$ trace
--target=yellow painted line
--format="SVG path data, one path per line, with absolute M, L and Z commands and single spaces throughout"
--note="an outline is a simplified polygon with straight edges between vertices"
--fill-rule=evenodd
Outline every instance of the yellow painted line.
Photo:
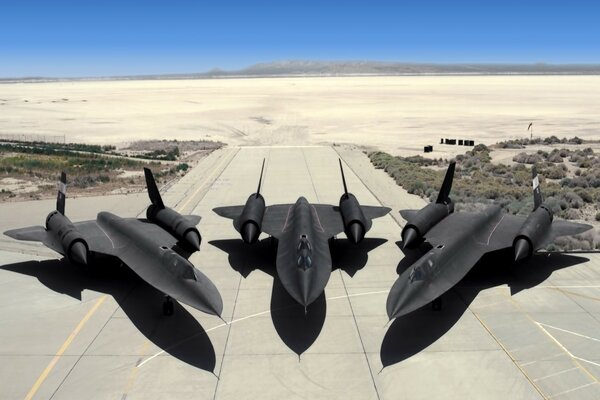
M 94 305 L 83 318 L 58 350 L 56 354 L 48 365 L 36 381 L 26 396 L 24 400 L 31 400 L 57 363 L 61 357 L 71 344 L 80 331 L 105 300 L 107 296 L 105 295 L 96 301 Z
M 208 177 L 206 177 L 204 181 L 200 184 L 194 193 L 190 196 L 188 196 L 188 198 L 186 202 L 178 208 L 178 212 L 182 212 L 183 210 L 189 203 L 199 192 L 210 179 L 212 179 L 213 175 L 218 172 L 220 168 L 224 163 L 224 162 L 228 160 L 231 152 L 227 153 L 229 154 L 224 154 L 220 163 L 219 164 Z M 237 152 L 233 155 L 237 154 Z

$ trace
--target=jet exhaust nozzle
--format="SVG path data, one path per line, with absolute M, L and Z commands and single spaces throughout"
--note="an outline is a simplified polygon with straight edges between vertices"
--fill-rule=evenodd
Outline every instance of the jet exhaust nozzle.
M 186 243 L 195 251 L 199 251 L 200 249 L 201 238 L 197 232 L 193 230 L 190 230 L 185 234 L 184 238 Z
M 348 234 L 349 238 L 354 244 L 358 244 L 359 243 L 363 240 L 365 233 L 362 225 L 358 222 L 355 222 L 351 223 L 348 230 Z
M 77 241 L 71 245 L 69 252 L 69 259 L 78 264 L 85 265 L 87 264 L 87 248 L 83 242 Z
M 403 247 L 405 248 L 409 248 L 414 247 L 418 240 L 419 236 L 418 232 L 413 227 L 409 227 L 405 229 L 403 236 Z
M 243 226 L 241 234 L 242 238 L 245 243 L 252 244 L 256 242 L 260 233 L 257 227 L 254 223 L 250 222 L 248 223 L 247 223 Z
M 526 258 L 530 255 L 531 251 L 530 245 L 528 241 L 523 238 L 519 238 L 516 242 L 514 246 L 515 256 L 515 261 L 519 261 L 524 259 Z

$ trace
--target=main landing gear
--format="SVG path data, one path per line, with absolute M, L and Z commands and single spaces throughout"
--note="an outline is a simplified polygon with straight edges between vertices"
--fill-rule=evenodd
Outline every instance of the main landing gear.
M 174 312 L 174 305 L 172 300 L 170 296 L 165 296 L 165 299 L 163 303 L 163 314 L 166 316 L 172 316 Z
M 432 304 L 432 310 L 435 311 L 440 311 L 442 308 L 442 297 L 440 296 L 432 301 L 431 306 Z

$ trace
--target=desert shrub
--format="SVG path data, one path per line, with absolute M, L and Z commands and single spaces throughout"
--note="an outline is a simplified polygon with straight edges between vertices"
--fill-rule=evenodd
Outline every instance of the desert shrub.
M 525 164 L 534 164 L 539 163 L 543 161 L 543 157 L 539 154 L 528 154 L 524 152 L 523 152 L 514 156 L 512 160 L 515 162 Z
M 593 196 L 589 191 L 578 188 L 575 191 L 576 194 L 586 203 L 593 203 Z
M 176 169 L 177 171 L 181 171 L 185 172 L 189 169 L 189 165 L 186 163 L 181 163 L 177 165 Z
M 573 208 L 577 209 L 582 207 L 584 202 L 582 198 L 577 194 L 574 192 L 566 192 L 563 196 L 563 197 L 568 203 L 571 208 Z
M 569 156 L 571 153 L 572 152 L 568 149 L 562 148 L 559 150 L 559 154 L 561 158 L 565 158 Z
M 547 158 L 548 161 L 552 163 L 563 163 L 563 159 L 557 149 L 557 151 L 550 154 Z

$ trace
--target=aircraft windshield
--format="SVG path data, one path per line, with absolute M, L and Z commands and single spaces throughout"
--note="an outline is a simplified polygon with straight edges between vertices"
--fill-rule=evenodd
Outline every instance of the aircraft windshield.
M 171 274 L 180 278 L 186 279 L 197 280 L 194 270 L 189 262 L 171 250 L 163 252 L 163 264 L 167 271 L 169 271 Z
M 409 281 L 412 283 L 416 281 L 422 281 L 427 279 L 431 275 L 434 268 L 434 259 L 430 256 L 434 253 L 430 253 L 419 260 L 414 265 L 409 275 Z
M 297 264 L 299 268 L 306 270 L 312 266 L 312 247 L 306 235 L 301 235 L 297 248 Z

